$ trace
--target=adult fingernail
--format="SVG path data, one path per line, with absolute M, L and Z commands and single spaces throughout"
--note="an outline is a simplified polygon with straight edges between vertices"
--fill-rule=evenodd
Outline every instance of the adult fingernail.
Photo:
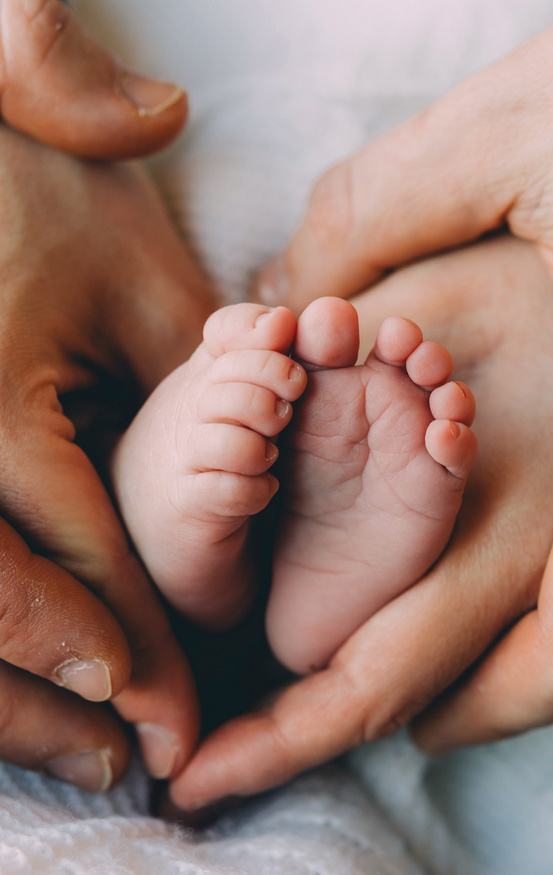
M 112 692 L 111 676 L 108 667 L 104 662 L 97 660 L 85 660 L 71 659 L 59 666 L 54 674 L 53 679 L 59 686 L 66 688 L 88 700 L 96 702 L 105 701 L 111 698 Z
M 461 430 L 459 426 L 456 422 L 452 421 L 450 421 L 449 426 L 449 431 L 451 436 L 455 439 L 456 439 L 460 436 L 461 432 Z
M 136 725 L 136 730 L 143 758 L 151 776 L 158 779 L 166 779 L 172 775 L 179 752 L 179 745 L 175 736 L 159 725 L 147 723 L 141 723 Z
M 113 773 L 110 754 L 109 750 L 89 750 L 55 759 L 47 763 L 44 768 L 47 774 L 59 780 L 69 783 L 86 792 L 94 793 L 105 792 L 111 785 L 113 778 Z
M 257 287 L 257 298 L 263 303 L 267 305 L 272 306 L 279 304 L 286 299 L 289 293 L 290 281 L 284 263 L 282 256 L 276 256 L 264 269 L 258 280 Z
M 159 115 L 181 100 L 185 99 L 186 95 L 182 88 L 171 83 L 164 82 L 128 72 L 122 72 L 116 84 L 116 89 L 121 95 L 137 112 L 139 116 L 146 116 L 153 117 Z
M 195 808 L 184 810 L 175 808 L 173 813 L 169 812 L 168 820 L 180 823 L 186 828 L 192 828 L 198 830 L 205 829 L 211 826 L 223 816 L 231 812 L 244 804 L 244 797 L 232 796 L 228 796 L 214 802 L 214 803 Z

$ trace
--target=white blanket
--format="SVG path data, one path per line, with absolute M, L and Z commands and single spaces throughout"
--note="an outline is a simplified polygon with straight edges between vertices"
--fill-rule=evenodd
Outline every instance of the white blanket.
M 227 300 L 243 298 L 251 274 L 281 246 L 298 220 L 311 183 L 324 167 L 428 103 L 465 76 L 553 22 L 551 3 L 538 0 L 218 0 L 77 0 L 73 4 L 120 54 L 141 69 L 179 80 L 190 89 L 192 116 L 186 136 L 154 164 L 155 174 L 184 230 Z M 0 875 L 79 875 L 147 875 L 277 875 L 552 875 L 553 860 L 553 731 L 543 730 L 515 740 L 432 761 L 416 752 L 404 733 L 351 754 L 343 769 L 333 766 L 319 770 L 221 820 L 212 830 L 194 837 L 148 816 L 148 781 L 138 762 L 121 787 L 104 796 L 87 796 L 48 779 L 0 766 Z

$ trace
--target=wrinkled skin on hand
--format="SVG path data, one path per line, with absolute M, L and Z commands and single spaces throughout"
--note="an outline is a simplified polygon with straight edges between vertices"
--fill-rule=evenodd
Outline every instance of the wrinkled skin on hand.
M 131 549 L 106 489 L 82 446 L 100 459 L 145 395 L 196 347 L 211 304 L 206 282 L 184 250 L 148 181 L 129 167 L 86 164 L 42 147 L 6 128 L 0 128 L 0 481 L 0 576 L 0 757 L 27 767 L 47 769 L 88 789 L 104 789 L 124 772 L 128 756 L 128 740 L 111 713 L 54 685 L 67 686 L 94 702 L 112 697 L 120 716 L 143 729 L 143 750 L 152 774 L 165 777 L 181 770 L 195 743 L 198 730 L 198 715 L 191 673 L 149 581 Z
M 322 295 L 348 296 L 364 289 L 391 268 L 404 265 L 419 257 L 473 241 L 489 231 L 507 226 L 515 236 L 534 242 L 550 272 L 553 268 L 553 175 L 551 157 L 553 150 L 553 90 L 551 67 L 553 28 L 548 29 L 493 65 L 473 75 L 421 113 L 368 144 L 363 149 L 328 170 L 315 185 L 303 219 L 282 256 L 263 273 L 258 286 L 267 289 L 272 304 L 285 304 L 298 313 L 311 301 Z

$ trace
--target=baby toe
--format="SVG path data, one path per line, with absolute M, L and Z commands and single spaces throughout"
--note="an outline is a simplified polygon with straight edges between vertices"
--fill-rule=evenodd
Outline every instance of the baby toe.
M 264 473 L 274 462 L 278 456 L 278 451 L 275 445 L 249 428 L 223 423 L 200 425 L 189 438 L 183 454 L 188 461 L 188 466 L 194 474 L 214 470 L 224 471 L 253 476 Z
M 278 397 L 290 401 L 296 401 L 306 388 L 307 376 L 304 369 L 284 354 L 268 350 L 249 350 L 233 350 L 219 357 L 213 362 L 209 375 L 210 383 L 223 385 L 231 383 L 250 383 L 271 391 Z
M 423 340 L 422 332 L 418 325 L 408 319 L 401 317 L 388 317 L 381 325 L 376 338 L 374 350 L 376 357 L 385 363 L 400 366 L 404 366 L 410 355 L 419 347 Z
M 289 422 L 292 416 L 292 406 L 288 401 L 277 396 L 270 390 L 248 383 L 226 383 L 211 385 L 203 392 L 198 404 L 198 414 L 203 423 L 227 423 L 246 427 L 262 435 L 273 436 L 278 434 Z
M 470 427 L 475 419 L 476 403 L 473 393 L 466 384 L 460 381 L 446 383 L 433 390 L 429 399 L 430 410 L 435 419 L 447 419 L 462 423 Z
M 427 428 L 425 439 L 426 448 L 431 457 L 458 478 L 466 479 L 472 467 L 477 451 L 477 440 L 474 434 L 465 424 L 449 420 L 434 420 Z
M 291 311 L 284 307 L 272 309 L 254 303 L 242 303 L 222 308 L 211 315 L 204 326 L 204 342 L 209 352 L 215 357 L 222 355 L 230 350 L 253 349 L 266 349 L 284 352 L 290 348 L 294 340 L 296 329 L 296 321 Z
M 440 385 L 450 378 L 453 371 L 453 361 L 449 352 L 441 345 L 432 341 L 422 341 L 406 360 L 406 370 L 411 380 L 420 387 L 429 389 Z
M 294 355 L 305 363 L 307 367 L 329 369 L 348 367 L 354 365 L 357 359 L 359 347 L 359 320 L 357 312 L 351 303 L 340 298 L 326 297 L 313 301 L 299 317 L 294 348 Z

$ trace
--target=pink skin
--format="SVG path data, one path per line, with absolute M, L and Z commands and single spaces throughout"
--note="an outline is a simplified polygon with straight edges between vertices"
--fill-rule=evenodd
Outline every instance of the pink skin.
M 249 519 L 267 505 L 279 486 L 269 470 L 278 454 L 273 439 L 292 421 L 292 405 L 306 389 L 306 371 L 285 354 L 295 341 L 295 352 L 311 371 L 309 386 L 286 443 L 289 456 L 283 519 L 274 566 L 274 578 L 267 614 L 268 638 L 281 661 L 299 673 L 323 666 L 350 633 L 393 597 L 415 582 L 440 555 L 451 533 L 477 444 L 469 427 L 475 414 L 472 393 L 460 383 L 445 383 L 452 371 L 452 358 L 440 344 L 424 342 L 418 326 L 397 316 L 382 323 L 374 349 L 363 366 L 354 367 L 360 341 L 356 309 L 341 299 L 324 298 L 310 305 L 297 323 L 290 311 L 247 304 L 224 308 L 208 318 L 203 341 L 190 360 L 168 376 L 152 394 L 118 445 L 113 466 L 116 495 L 130 534 L 156 584 L 176 608 L 195 622 L 212 627 L 232 626 L 247 607 L 252 591 L 248 543 Z
M 295 353 L 311 372 L 308 386 L 285 440 L 287 465 L 282 526 L 277 542 L 271 593 L 267 613 L 267 634 L 275 654 L 288 667 L 300 674 L 325 666 L 340 645 L 378 609 L 418 580 L 438 558 L 450 537 L 476 451 L 476 439 L 470 429 L 475 410 L 473 394 L 463 383 L 447 382 L 453 370 L 452 358 L 443 346 L 423 339 L 419 327 L 409 320 L 393 317 L 383 321 L 374 348 L 363 365 L 354 367 L 359 345 L 358 315 L 352 305 L 340 299 L 326 298 L 313 302 L 299 318 Z
M 151 395 L 119 443 L 113 462 L 114 486 L 124 520 L 150 574 L 168 600 L 189 619 L 213 628 L 230 626 L 242 615 L 251 597 L 251 572 L 247 542 L 249 517 L 264 509 L 279 487 L 269 469 L 279 454 L 273 440 L 291 420 L 293 403 L 306 388 L 306 372 L 286 355 L 295 338 L 296 320 L 285 307 L 274 310 L 255 304 L 241 304 L 217 310 L 205 323 L 204 340 L 189 360 L 166 378 Z

